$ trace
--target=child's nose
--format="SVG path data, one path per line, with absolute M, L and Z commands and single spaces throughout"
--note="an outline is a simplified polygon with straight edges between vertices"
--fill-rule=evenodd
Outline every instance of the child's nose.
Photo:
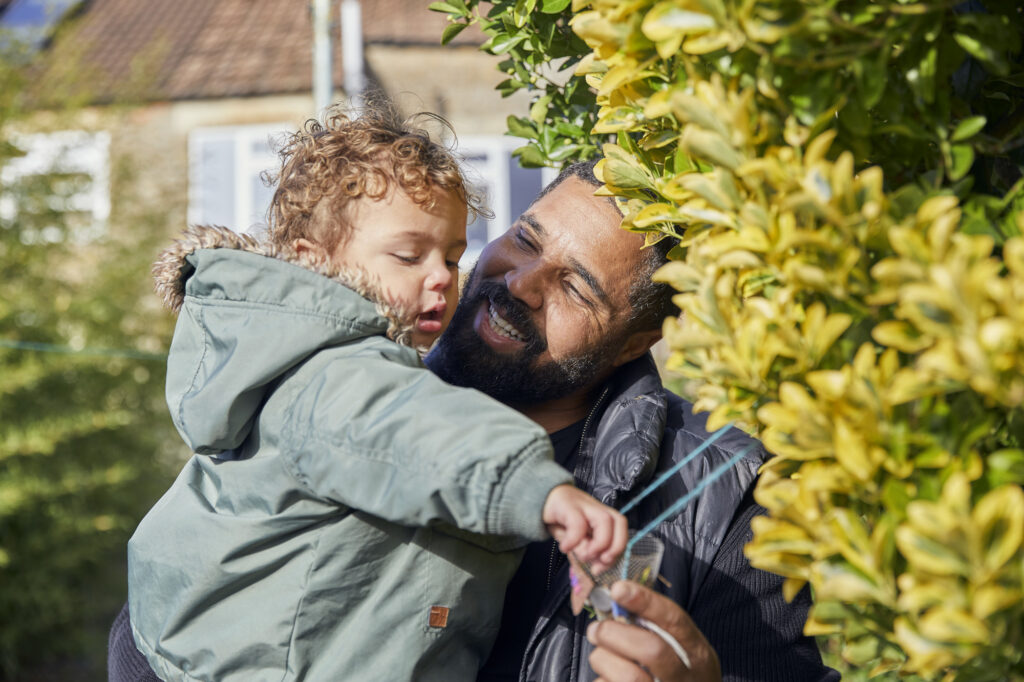
M 425 288 L 430 291 L 444 292 L 451 286 L 453 279 L 451 270 L 446 267 L 435 268 L 428 274 L 425 284 Z

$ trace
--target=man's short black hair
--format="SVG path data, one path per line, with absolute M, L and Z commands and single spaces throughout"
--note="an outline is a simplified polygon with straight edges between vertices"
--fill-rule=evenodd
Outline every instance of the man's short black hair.
M 652 282 L 653 273 L 668 261 L 667 254 L 679 241 L 673 237 L 666 236 L 656 243 L 642 249 L 641 266 L 630 286 L 628 297 L 631 309 L 628 325 L 632 331 L 646 331 L 660 328 L 665 317 L 678 315 L 679 310 L 671 301 L 675 292 L 669 284 Z M 539 200 L 569 178 L 574 177 L 596 188 L 604 186 L 594 173 L 594 168 L 599 159 L 589 161 L 577 162 L 563 168 L 557 177 L 542 190 L 535 201 Z M 615 206 L 614 198 L 605 198 Z

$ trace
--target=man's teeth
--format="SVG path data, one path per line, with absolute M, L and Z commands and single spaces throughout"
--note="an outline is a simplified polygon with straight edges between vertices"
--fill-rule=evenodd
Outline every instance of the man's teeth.
M 525 337 L 513 326 L 498 314 L 492 306 L 489 306 L 489 312 L 490 326 L 497 334 L 519 341 L 525 341 Z

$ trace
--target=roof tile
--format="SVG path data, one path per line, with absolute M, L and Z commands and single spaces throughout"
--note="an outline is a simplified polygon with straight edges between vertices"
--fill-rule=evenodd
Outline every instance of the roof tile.
M 312 81 L 312 33 L 309 0 L 175 0 L 171 2 L 144 2 L 140 0 L 89 0 L 76 20 L 56 37 L 44 61 L 43 76 L 73 84 L 93 101 L 109 101 L 125 88 L 146 99 L 186 99 L 260 95 L 309 91 Z M 427 0 L 362 0 L 364 43 L 438 45 L 447 18 L 427 9 Z M 341 48 L 336 42 L 333 58 L 335 85 L 342 85 Z M 455 43 L 476 44 L 480 34 L 465 30 Z

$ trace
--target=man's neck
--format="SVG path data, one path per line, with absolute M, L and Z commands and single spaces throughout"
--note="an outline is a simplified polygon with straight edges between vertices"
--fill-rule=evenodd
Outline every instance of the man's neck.
M 569 426 L 587 417 L 597 396 L 597 392 L 590 388 L 560 399 L 528 405 L 518 404 L 511 404 L 512 407 L 537 423 L 550 434 Z

